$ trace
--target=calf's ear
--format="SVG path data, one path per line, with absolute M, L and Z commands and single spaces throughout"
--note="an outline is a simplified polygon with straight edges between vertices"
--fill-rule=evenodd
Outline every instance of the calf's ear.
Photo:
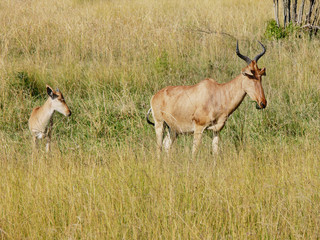
M 55 98 L 59 96 L 57 95 L 56 95 L 53 89 L 48 85 L 46 85 L 47 93 L 52 99 L 56 99 Z

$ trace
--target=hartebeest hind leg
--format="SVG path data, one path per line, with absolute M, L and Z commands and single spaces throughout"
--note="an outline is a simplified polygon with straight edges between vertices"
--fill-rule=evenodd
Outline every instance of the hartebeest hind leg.
M 212 150 L 214 155 L 218 154 L 218 150 L 219 136 L 219 132 L 221 131 L 225 124 L 226 118 L 224 118 L 221 120 L 216 124 L 208 128 L 209 129 L 213 130 L 213 135 L 212 146 Z
M 164 122 L 155 121 L 155 128 L 157 143 L 157 154 L 158 158 L 160 158 L 160 154 L 162 149 L 162 143 L 164 127 Z
M 168 127 L 167 135 L 166 136 L 163 141 L 163 145 L 166 152 L 169 153 L 171 147 L 174 141 L 176 140 L 177 134 L 176 132 Z

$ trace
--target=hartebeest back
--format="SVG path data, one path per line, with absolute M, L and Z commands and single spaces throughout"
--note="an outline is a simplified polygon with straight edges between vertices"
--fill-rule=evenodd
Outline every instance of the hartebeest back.
M 155 122 L 155 130 L 157 139 L 158 153 L 159 155 L 163 144 L 167 152 L 176 138 L 178 133 L 194 132 L 193 151 L 193 156 L 197 151 L 198 147 L 201 141 L 202 134 L 205 129 L 209 129 L 213 130 L 214 134 L 212 146 L 215 154 L 218 150 L 219 132 L 224 126 L 227 119 L 237 108 L 241 103 L 247 93 L 252 100 L 256 101 L 258 110 L 266 107 L 267 103 L 262 86 L 261 78 L 265 73 L 265 68 L 259 69 L 257 65 L 259 58 L 263 56 L 266 51 L 265 47 L 261 44 L 263 51 L 252 60 L 248 57 L 240 54 L 237 41 L 236 53 L 239 57 L 247 62 L 247 66 L 242 69 L 241 74 L 229 82 L 220 84 L 211 79 L 206 79 L 195 85 L 189 86 L 169 86 L 164 88 L 155 94 L 151 100 L 151 107 L 147 115 L 147 119 L 148 123 L 153 124 L 148 117 L 151 111 Z M 163 142 L 162 142 L 164 126 L 168 126 L 169 130 Z
M 40 107 L 34 108 L 32 112 L 28 122 L 30 131 L 32 135 L 34 147 L 38 148 L 38 139 L 47 138 L 46 149 L 47 153 L 50 150 L 51 134 L 53 123 L 53 115 L 55 110 L 66 116 L 70 116 L 71 112 L 66 103 L 62 94 L 58 88 L 55 92 L 50 86 L 46 85 L 47 93 L 49 97 L 45 103 Z

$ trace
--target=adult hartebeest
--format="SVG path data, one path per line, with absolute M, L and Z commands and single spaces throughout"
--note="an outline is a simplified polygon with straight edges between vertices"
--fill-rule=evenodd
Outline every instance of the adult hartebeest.
M 237 41 L 236 54 L 249 65 L 242 69 L 241 74 L 229 82 L 220 84 L 212 79 L 206 79 L 195 85 L 189 86 L 169 86 L 164 88 L 155 94 L 151 100 L 151 107 L 148 112 L 147 117 L 148 123 L 154 125 L 157 139 L 158 155 L 161 153 L 163 133 L 165 126 L 168 126 L 169 130 L 167 135 L 163 141 L 164 148 L 168 152 L 178 133 L 194 132 L 194 136 L 192 154 L 194 157 L 201 141 L 202 132 L 206 129 L 211 129 L 214 133 L 212 145 L 213 151 L 216 154 L 218 150 L 219 133 L 224 126 L 227 119 L 239 106 L 247 93 L 257 104 L 257 109 L 261 109 L 265 108 L 267 104 L 261 82 L 261 78 L 265 73 L 265 68 L 259 69 L 257 65 L 258 60 L 265 54 L 266 50 L 264 46 L 259 42 L 264 50 L 252 60 L 248 57 L 240 54 Z M 155 123 L 152 123 L 148 118 L 151 110 Z
M 38 143 L 38 139 L 47 138 L 46 149 L 47 153 L 50 149 L 51 135 L 53 123 L 53 114 L 55 110 L 66 116 L 70 116 L 71 112 L 66 103 L 62 94 L 58 88 L 55 92 L 50 86 L 46 85 L 47 93 L 49 96 L 48 100 L 40 107 L 34 108 L 32 112 L 28 122 L 31 133 L 32 134 L 34 147 L 37 148 Z

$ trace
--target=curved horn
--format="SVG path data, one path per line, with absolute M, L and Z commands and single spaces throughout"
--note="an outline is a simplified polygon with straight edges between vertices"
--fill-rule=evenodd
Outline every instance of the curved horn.
M 237 42 L 236 53 L 239 57 L 245 61 L 246 61 L 247 64 L 250 64 L 252 61 L 250 58 L 241 54 L 238 47 L 238 40 Z
M 263 56 L 265 54 L 266 50 L 266 49 L 260 41 L 258 41 L 261 46 L 262 46 L 263 50 L 262 52 L 255 57 L 254 58 L 253 60 L 257 62 L 256 63 L 258 62 L 259 58 Z

